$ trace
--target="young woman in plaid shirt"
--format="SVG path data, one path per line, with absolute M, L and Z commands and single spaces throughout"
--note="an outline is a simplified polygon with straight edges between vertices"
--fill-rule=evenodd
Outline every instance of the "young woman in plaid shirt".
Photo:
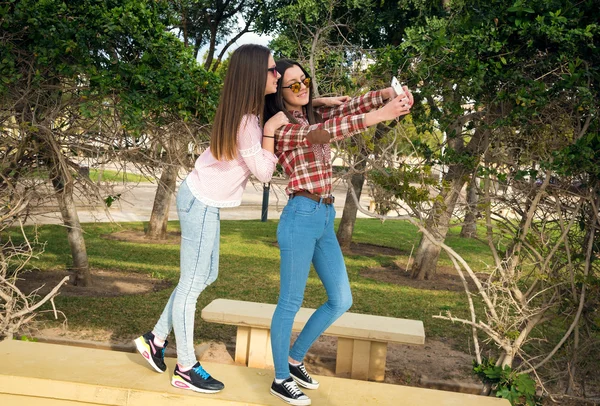
M 320 107 L 315 109 L 312 102 L 312 89 L 309 75 L 298 63 L 290 60 L 279 60 L 276 65 L 281 76 L 277 92 L 267 96 L 265 118 L 284 112 L 291 122 L 275 131 L 276 141 L 275 152 L 289 180 L 286 190 L 289 200 L 281 215 L 277 231 L 281 259 L 280 270 L 280 295 L 271 325 L 271 338 L 276 377 L 271 386 L 272 394 L 293 405 L 310 405 L 311 401 L 298 387 L 296 383 L 307 389 L 316 389 L 320 384 L 308 374 L 302 361 L 309 348 L 320 335 L 352 305 L 352 297 L 342 253 L 333 228 L 336 212 L 333 204 L 330 142 L 343 139 L 360 133 L 368 127 L 409 113 L 413 102 L 412 94 L 405 88 L 406 96 L 397 96 L 392 88 L 369 92 L 354 99 L 319 99 Z M 327 292 L 328 300 L 316 310 L 289 350 L 293 320 L 302 303 L 311 262 Z M 328 142 L 321 144 L 302 143 L 304 135 L 316 130 L 325 130 Z
M 207 373 L 196 359 L 193 340 L 194 318 L 197 300 L 201 292 L 218 277 L 220 225 L 219 208 L 239 206 L 248 178 L 252 174 L 262 182 L 267 182 L 271 179 L 277 160 L 274 154 L 274 130 L 289 121 L 283 112 L 272 117 L 262 125 L 261 118 L 265 102 L 265 96 L 276 92 L 279 77 L 274 60 L 268 48 L 258 45 L 251 44 L 241 46 L 232 54 L 225 79 L 220 101 L 213 124 L 210 145 L 195 162 L 194 168 L 180 187 L 177 196 L 177 207 L 181 228 L 180 279 L 154 328 L 134 341 L 138 350 L 157 373 L 165 372 L 164 352 L 169 334 L 173 329 L 177 343 L 177 362 L 171 382 L 174 387 L 212 394 L 223 389 L 224 385 Z

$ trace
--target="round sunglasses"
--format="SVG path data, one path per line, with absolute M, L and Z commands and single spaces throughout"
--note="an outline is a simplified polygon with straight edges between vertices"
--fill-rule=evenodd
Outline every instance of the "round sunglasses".
M 291 84 L 291 85 L 283 87 L 281 88 L 284 89 L 288 88 L 294 93 L 298 93 L 300 92 L 302 83 L 307 88 L 309 88 L 311 81 L 312 80 L 308 77 L 307 77 L 300 82 L 297 82 Z

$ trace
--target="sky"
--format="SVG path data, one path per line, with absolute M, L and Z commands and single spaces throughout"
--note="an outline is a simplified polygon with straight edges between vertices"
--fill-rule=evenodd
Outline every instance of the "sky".
M 274 38 L 266 35 L 259 35 L 255 33 L 245 33 L 233 44 L 228 48 L 227 52 L 230 53 L 240 46 L 244 44 L 252 43 L 267 46 L 269 42 Z M 225 40 L 221 46 L 217 46 L 215 52 L 215 57 L 219 54 L 223 47 L 227 42 L 233 35 L 232 35 Z M 206 45 L 200 49 L 198 60 L 199 59 L 200 61 L 208 49 L 208 45 Z M 238 20 L 239 29 L 241 30 L 244 24 L 243 20 Z

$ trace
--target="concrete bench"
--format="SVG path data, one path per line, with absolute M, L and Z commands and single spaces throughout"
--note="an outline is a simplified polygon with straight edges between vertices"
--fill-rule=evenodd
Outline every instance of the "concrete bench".
M 354 379 L 371 380 L 380 382 L 384 380 L 387 351 L 387 343 L 424 344 L 425 337 L 423 323 L 419 321 L 378 316 L 353 313 L 347 312 L 325 331 L 324 335 L 338 337 L 336 361 L 336 375 L 340 377 L 350 377 Z M 216 299 L 203 309 L 201 315 L 204 321 L 237 326 L 235 358 L 236 363 L 256 368 L 268 368 L 273 366 L 270 338 L 270 326 L 276 305 L 224 299 Z M 293 326 L 293 332 L 301 330 L 315 310 L 302 307 L 296 316 Z
M 283 402 L 268 393 L 273 376 L 263 370 L 231 365 L 202 362 L 209 372 L 225 383 L 225 390 L 216 394 L 202 394 L 171 387 L 170 380 L 176 361 L 172 358 L 165 358 L 168 369 L 164 374 L 156 373 L 139 354 L 24 341 L 7 340 L 0 342 L 2 365 L 0 369 L 0 406 L 63 406 L 86 405 L 141 406 L 153 405 L 168 406 L 250 406 L 284 406 Z M 392 406 L 421 406 L 425 405 L 448 406 L 509 406 L 508 401 L 489 397 L 396 385 L 319 376 L 320 389 L 308 392 L 314 406 L 362 406 L 369 405 Z

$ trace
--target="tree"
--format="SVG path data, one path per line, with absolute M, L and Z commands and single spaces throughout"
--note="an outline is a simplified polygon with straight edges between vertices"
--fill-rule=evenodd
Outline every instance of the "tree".
M 480 276 L 433 231 L 440 230 L 436 206 L 443 211 L 449 205 L 436 196 L 426 222 L 410 219 L 422 232 L 429 245 L 447 252 L 464 283 L 470 310 L 468 318 L 449 314 L 439 316 L 471 327 L 478 365 L 483 362 L 480 334 L 492 342 L 484 351 L 493 354 L 496 367 L 510 367 L 522 373 L 536 372 L 541 381 L 549 379 L 550 360 L 562 371 L 551 379 L 565 381 L 566 393 L 575 393 L 588 371 L 576 372 L 585 367 L 580 355 L 597 347 L 596 318 L 589 309 L 596 309 L 599 297 L 596 285 L 598 277 L 598 157 L 600 153 L 598 110 L 598 43 L 600 26 L 592 16 L 593 2 L 573 4 L 562 1 L 518 3 L 496 1 L 491 3 L 469 4 L 469 9 L 451 9 L 458 14 L 450 19 L 433 19 L 425 26 L 409 30 L 406 46 L 418 48 L 413 67 L 424 83 L 419 89 L 425 100 L 422 114 L 412 113 L 420 128 L 432 128 L 432 117 L 445 128 L 449 139 L 445 154 L 436 153 L 418 144 L 414 145 L 431 164 L 443 162 L 450 168 L 443 180 L 470 179 L 473 173 L 482 181 L 479 190 L 488 243 L 494 257 L 489 273 Z M 411 189 L 405 189 L 390 175 L 381 177 L 378 183 L 403 201 L 411 201 Z M 474 139 L 479 139 L 484 148 L 467 149 Z M 442 182 L 442 198 L 447 198 L 443 188 L 454 189 Z M 451 25 L 464 17 L 466 24 Z M 456 120 L 466 118 L 465 122 L 453 127 Z M 476 285 L 474 292 L 467 283 L 469 279 Z M 500 192 L 494 184 L 504 184 Z
M 214 1 L 200 0 L 180 0 L 174 3 L 176 11 L 179 15 L 179 20 L 176 26 L 185 45 L 193 47 L 196 58 L 200 58 L 200 50 L 203 46 L 208 45 L 208 49 L 204 62 L 204 69 L 215 71 L 230 47 L 246 33 L 255 32 L 268 33 L 274 22 L 272 17 L 282 2 L 265 0 L 257 1 L 242 0 L 238 1 L 226 1 L 218 0 Z M 216 48 L 223 43 L 220 53 L 215 58 Z M 243 20 L 243 27 L 237 27 L 240 19 Z
M 79 187 L 90 197 L 100 197 L 94 184 L 81 175 L 78 155 L 91 152 L 102 159 L 142 157 L 146 151 L 134 141 L 143 137 L 145 129 L 160 126 L 173 121 L 190 119 L 206 122 L 216 97 L 216 78 L 196 66 L 194 60 L 175 36 L 167 31 L 168 7 L 167 1 L 77 2 L 23 0 L 7 4 L 1 11 L 0 20 L 7 35 L 3 36 L 0 51 L 2 82 L 2 123 L 10 129 L 5 133 L 12 146 L 3 151 L 10 159 L 10 163 L 3 167 L 0 188 L 18 185 L 18 179 L 31 168 L 37 167 L 48 175 L 59 203 L 68 234 L 76 274 L 75 283 L 84 286 L 91 283 L 84 239 L 73 199 L 74 190 Z
M 439 196 L 434 202 L 429 215 L 428 228 L 440 242 L 444 240 L 455 206 L 457 196 L 488 146 L 486 141 L 491 139 L 490 131 L 510 126 L 507 119 L 518 128 L 520 121 L 526 120 L 525 115 L 534 113 L 555 98 L 565 96 L 565 91 L 560 91 L 561 82 L 556 80 L 552 72 L 564 65 L 565 52 L 577 60 L 586 60 L 586 55 L 580 44 L 567 45 L 547 35 L 556 24 L 564 25 L 561 9 L 574 13 L 577 8 L 560 2 L 547 3 L 529 2 L 528 6 L 505 1 L 494 1 L 473 7 L 471 3 L 454 2 L 450 5 L 448 18 L 432 18 L 424 25 L 407 30 L 407 40 L 401 49 L 412 55 L 414 74 L 423 84 L 418 87 L 426 103 L 422 112 L 413 114 L 420 129 L 431 129 L 435 122 L 447 136 L 444 154 L 438 153 L 437 162 L 445 163 L 449 169 L 444 175 Z M 438 246 L 422 238 L 413 267 L 413 275 L 418 278 L 432 278 L 440 250 Z M 580 26 L 573 31 L 582 30 L 580 36 L 588 41 L 593 30 L 586 20 L 573 17 Z M 526 111 L 513 108 L 516 100 L 520 104 L 523 96 L 531 104 Z
M 348 189 L 346 195 L 346 199 L 340 223 L 336 235 L 341 248 L 345 251 L 349 250 L 351 245 L 353 232 L 358 210 L 358 200 L 353 198 L 353 196 L 360 198 L 365 180 L 367 168 L 367 164 L 375 146 L 379 144 L 391 128 L 395 127 L 398 122 L 394 121 L 388 126 L 382 123 L 377 124 L 373 138 L 370 143 L 371 149 L 362 138 L 353 139 L 349 142 L 358 146 L 358 152 L 350 155 L 355 159 L 350 165 L 352 172 L 348 181 Z

